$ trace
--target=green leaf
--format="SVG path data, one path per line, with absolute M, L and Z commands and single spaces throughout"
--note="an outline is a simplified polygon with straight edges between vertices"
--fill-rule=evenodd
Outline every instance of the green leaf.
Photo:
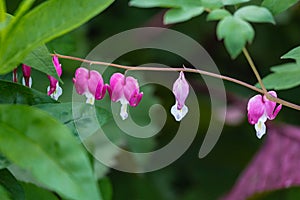
M 29 183 L 22 183 L 23 189 L 24 187 L 25 195 L 25 199 L 32 200 L 36 199 L 41 200 L 58 200 L 58 199 L 53 193 L 42 188 L 41 188 Z
M 75 103 L 69 102 L 67 103 L 63 103 L 55 104 L 57 103 L 45 104 L 41 104 L 34 106 L 45 111 L 65 125 L 72 131 L 74 135 L 78 136 L 78 130 L 76 126 L 75 125 L 75 120 L 77 126 L 84 127 L 87 129 L 91 129 L 95 126 L 93 126 L 94 120 L 93 122 L 94 115 L 90 115 L 95 113 L 88 112 L 93 106 L 83 103 Z M 96 115 L 98 120 L 97 125 L 98 123 L 101 127 L 102 126 L 108 122 L 112 118 L 111 113 L 99 107 L 95 106 Z M 73 109 L 75 109 L 81 112 L 77 112 L 75 113 L 79 116 L 74 116 Z M 94 130 L 90 130 L 90 132 L 92 132 L 96 131 L 96 129 Z
M 300 78 L 299 80 L 300 74 L 300 70 L 296 70 L 298 71 L 285 71 L 273 73 L 263 78 L 263 82 L 265 85 L 267 89 L 271 89 L 280 90 L 289 89 L 297 86 L 300 85 Z
M 38 91 L 13 82 L 3 81 L 0 80 L 0 104 L 25 104 L 32 105 L 46 103 L 55 103 L 56 101 L 49 97 L 46 93 L 42 93 Z
M 0 0 L 0 23 L 4 22 L 6 19 L 6 9 L 5 0 Z
M 1 43 L 3 35 L 2 30 L 3 29 L 7 26 L 7 24 L 6 9 L 5 0 L 0 0 L 0 45 Z
M 60 79 L 52 62 L 52 58 L 50 55 L 50 53 L 45 45 L 41 45 L 32 51 L 26 56 L 25 60 L 21 61 L 25 64 L 33 68 L 45 73 L 45 74 L 50 75 L 54 77 L 58 80 L 60 80 Z
M 291 50 L 287 53 L 282 56 L 281 59 L 292 59 L 296 60 L 297 63 L 300 63 L 300 46 L 297 47 Z
M 129 3 L 130 6 L 133 6 L 143 8 L 162 7 L 171 8 L 175 8 L 190 7 L 201 6 L 201 1 L 197 0 L 183 0 L 185 1 L 179 0 L 150 0 L 152 1 L 146 0 L 131 0 Z
M 23 61 L 23 63 L 49 75 L 50 75 L 61 81 L 61 80 L 58 76 L 54 66 L 52 62 L 52 58 L 50 55 L 50 53 L 45 45 L 41 45 L 29 53 Z M 10 20 L 15 18 L 11 15 L 7 14 L 7 20 Z
M 237 57 L 241 52 L 247 42 L 251 42 L 253 40 L 254 36 L 254 31 L 251 25 L 247 22 L 239 18 L 231 16 L 227 16 L 218 23 L 217 30 L 217 35 L 219 40 L 224 39 L 225 46 L 227 50 L 233 59 Z
M 252 22 L 258 22 L 262 23 L 265 22 L 275 24 L 274 18 L 269 10 L 263 7 L 261 7 L 252 5 L 250 6 L 246 6 L 241 8 L 236 11 L 234 15 L 242 19 Z
M 223 5 L 234 5 L 242 3 L 248 2 L 251 0 L 221 0 L 223 1 Z
M 150 0 L 152 1 L 146 0 L 131 0 L 129 3 L 130 6 L 133 6 L 143 8 L 161 7 L 165 7 L 169 8 L 176 7 L 178 8 L 181 7 L 180 2 L 179 4 L 177 0 Z
M 300 65 L 293 63 L 287 63 L 285 64 L 284 64 L 276 66 L 271 67 L 271 71 L 276 72 L 283 72 L 296 71 L 300 70 Z
M 186 7 L 184 8 L 174 8 L 167 11 L 164 16 L 164 24 L 169 24 L 181 22 L 186 21 L 196 16 L 200 15 L 204 12 L 204 8 L 202 7 Z
M 99 0 L 89 0 L 88 4 L 85 0 L 79 0 L 75 1 L 71 0 L 49 0 L 51 1 L 46 1 L 36 7 L 20 19 L 17 26 L 14 26 L 6 35 L 6 37 L 1 45 L 0 53 L 1 57 L 0 64 L 0 75 L 10 71 L 21 62 L 23 61 L 27 54 L 39 46 L 79 26 L 93 17 L 110 5 L 114 0 L 103 0 L 99 2 Z
M 9 166 L 10 164 L 10 163 L 5 157 L 0 154 L 0 169 L 3 169 Z
M 221 8 L 223 5 L 222 0 L 202 0 L 201 2 L 203 7 L 210 9 L 214 9 Z
M 99 180 L 99 187 L 102 194 L 103 200 L 111 200 L 113 195 L 111 194 L 113 194 L 112 187 L 110 180 L 107 178 L 101 178 L 103 179 Z
M 14 15 L 17 18 L 15 19 L 19 19 L 19 17 L 20 17 L 29 10 L 32 5 L 35 1 L 36 0 L 23 0 L 16 11 Z
M 275 15 L 280 13 L 286 10 L 290 7 L 300 1 L 298 0 L 264 0 L 261 5 L 267 8 Z
M 224 9 L 216 9 L 214 10 L 213 10 L 208 14 L 207 19 L 208 21 L 219 20 L 220 20 L 226 17 L 231 15 L 231 13 Z
M 12 199 L 9 194 L 4 187 L 0 185 L 0 194 L 1 200 L 12 200 Z
M 2 169 L 1 171 L 0 169 L 0 185 L 2 185 L 7 191 L 13 199 L 19 200 L 23 200 L 24 198 L 24 191 L 23 189 L 14 176 L 6 169 Z
M 76 199 L 96 200 L 101 199 L 88 158 L 84 149 L 72 135 L 67 128 L 52 118 L 50 115 L 35 108 L 22 105 L 0 105 L 0 151 L 12 162 L 25 170 L 29 170 L 36 179 L 48 188 L 67 198 Z

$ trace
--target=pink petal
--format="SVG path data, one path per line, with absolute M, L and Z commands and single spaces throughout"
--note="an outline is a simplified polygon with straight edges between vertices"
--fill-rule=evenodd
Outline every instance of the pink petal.
M 279 107 L 278 105 L 274 112 L 271 116 L 269 116 L 267 117 L 271 120 L 275 119 L 280 110 L 281 110 L 282 106 L 280 103 Z
M 274 109 L 275 109 L 276 104 L 277 103 L 269 100 L 268 100 L 266 96 L 264 94 L 263 100 L 265 104 L 266 113 L 268 118 L 268 119 L 272 118 Z M 267 92 L 271 95 L 275 97 L 277 97 L 277 95 L 275 91 L 269 91 L 271 92 Z
M 139 88 L 137 80 L 134 78 L 129 76 L 129 77 L 126 78 L 124 88 L 124 95 L 127 100 L 130 101 L 131 97 L 136 94 L 136 96 L 139 92 Z
M 95 96 L 96 92 L 96 90 L 98 86 L 99 84 L 102 85 L 98 87 L 101 87 L 101 89 L 104 85 L 103 80 L 101 75 L 98 71 L 92 70 L 91 70 L 89 75 L 88 82 L 88 86 L 89 92 Z
M 96 89 L 95 98 L 97 100 L 101 100 L 105 95 L 106 90 L 107 86 L 106 84 L 104 85 L 99 81 Z
M 113 102 L 120 100 L 124 94 L 123 88 L 124 82 L 125 81 L 124 78 L 125 78 L 123 74 L 119 73 L 115 73 L 111 76 L 110 80 L 110 84 L 109 87 L 107 87 L 110 97 Z
M 49 75 L 48 74 L 48 78 L 50 82 L 50 90 L 48 92 L 49 97 L 52 94 L 56 91 L 56 86 L 58 82 L 58 80 L 57 80 L 53 77 Z M 53 55 L 52 60 L 53 64 L 59 77 L 62 75 L 62 71 L 61 64 L 59 62 L 58 57 L 54 56 Z
M 248 120 L 250 124 L 256 124 L 261 116 L 263 115 L 265 111 L 265 107 L 262 96 L 260 95 L 255 95 L 254 97 L 250 98 L 247 108 L 248 112 Z
M 24 64 L 22 64 L 22 69 L 23 75 L 24 77 L 28 77 L 28 79 L 31 75 L 31 67 Z
M 135 107 L 138 105 L 142 98 L 143 94 L 142 91 L 140 94 L 138 90 L 139 89 L 135 90 L 131 97 L 129 101 L 129 105 Z
M 185 78 L 184 73 L 181 71 L 179 76 L 177 80 L 174 82 L 173 87 L 173 94 L 174 94 L 176 99 L 178 103 L 177 108 L 179 111 L 184 106 L 186 98 L 188 97 L 189 91 L 189 85 Z
M 119 73 L 115 73 L 111 76 L 110 81 L 110 86 L 113 91 L 114 89 L 116 85 L 116 84 L 120 84 L 122 81 L 122 83 L 124 82 L 124 78 L 125 78 L 123 74 Z
M 56 70 L 59 77 L 62 75 L 62 69 L 61 64 L 60 64 L 57 56 L 53 56 L 52 59 L 52 61 L 54 65 Z
M 81 95 L 85 92 L 88 91 L 88 83 L 89 71 L 87 69 L 80 67 L 82 68 L 78 68 L 75 73 L 75 78 L 73 78 L 73 80 L 77 93 Z

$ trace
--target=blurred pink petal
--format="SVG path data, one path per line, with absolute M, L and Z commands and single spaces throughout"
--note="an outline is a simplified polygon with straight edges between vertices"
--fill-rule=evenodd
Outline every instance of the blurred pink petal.
M 279 126 L 273 126 L 269 127 L 269 133 L 264 145 L 262 146 L 248 166 L 240 176 L 231 190 L 222 200 L 244 200 L 257 193 L 286 188 L 294 186 L 300 186 L 300 127 L 298 127 L 287 125 L 283 125 Z

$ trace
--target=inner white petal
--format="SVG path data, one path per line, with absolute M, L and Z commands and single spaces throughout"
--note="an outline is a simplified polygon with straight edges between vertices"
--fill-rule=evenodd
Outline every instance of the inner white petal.
M 171 110 L 171 114 L 173 115 L 176 121 L 181 121 L 185 116 L 188 112 L 188 107 L 184 105 L 182 108 L 183 109 L 178 110 L 177 107 L 177 101 L 176 104 L 172 106 Z
M 125 104 L 121 104 L 121 108 L 120 115 L 123 121 L 124 120 L 128 118 L 127 107 L 128 104 L 126 102 Z
M 56 89 L 57 90 L 53 91 L 55 92 L 50 95 L 54 100 L 58 100 L 58 99 L 62 94 L 62 89 L 57 82 Z
M 27 87 L 31 88 L 32 84 L 32 79 L 33 78 L 29 77 L 29 86 Z M 25 80 L 24 76 L 22 79 L 22 85 L 27 86 Z
M 95 99 L 95 97 L 93 96 L 94 95 L 89 92 L 85 92 L 84 94 L 87 99 L 86 102 L 88 104 L 94 105 Z
M 266 132 L 266 127 L 265 123 L 267 119 L 266 116 L 263 115 L 258 121 L 255 125 L 256 135 L 260 140 L 262 137 Z

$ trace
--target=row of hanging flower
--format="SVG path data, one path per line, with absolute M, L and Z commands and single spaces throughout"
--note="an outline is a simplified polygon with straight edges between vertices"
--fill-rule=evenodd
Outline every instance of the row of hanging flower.
M 128 117 L 127 106 L 137 107 L 143 96 L 143 92 L 139 92 L 139 85 L 137 79 L 130 76 L 126 76 L 120 73 L 114 73 L 110 79 L 110 84 L 105 84 L 101 74 L 97 71 L 80 67 L 76 71 L 73 80 L 77 94 L 86 96 L 86 103 L 94 105 L 95 100 L 99 100 L 103 99 L 107 91 L 112 101 L 121 103 L 120 117 L 124 120 Z M 265 123 L 267 119 L 272 120 L 277 116 L 283 105 L 276 106 L 276 103 L 267 99 L 266 95 L 256 95 L 248 100 L 247 112 L 248 110 L 248 120 L 250 124 L 254 125 L 257 137 L 260 138 L 266 133 L 266 127 Z M 189 92 L 189 85 L 182 71 L 181 71 L 178 78 L 173 85 L 173 92 L 176 102 L 171 109 L 171 113 L 174 117 L 176 121 L 181 121 L 188 112 L 188 108 L 185 104 L 185 100 L 187 99 Z M 47 94 L 54 99 L 57 100 L 62 93 L 62 89 L 59 85 L 59 81 L 53 77 L 48 75 L 50 85 L 47 89 Z M 30 88 L 32 84 L 31 71 L 31 67 L 23 64 L 22 69 L 23 73 L 22 84 Z M 62 75 L 62 68 L 57 56 L 53 56 L 53 64 L 59 77 Z M 15 69 L 13 75 L 13 81 L 17 83 L 17 74 Z M 270 91 L 269 94 L 275 97 L 277 97 L 276 91 Z

